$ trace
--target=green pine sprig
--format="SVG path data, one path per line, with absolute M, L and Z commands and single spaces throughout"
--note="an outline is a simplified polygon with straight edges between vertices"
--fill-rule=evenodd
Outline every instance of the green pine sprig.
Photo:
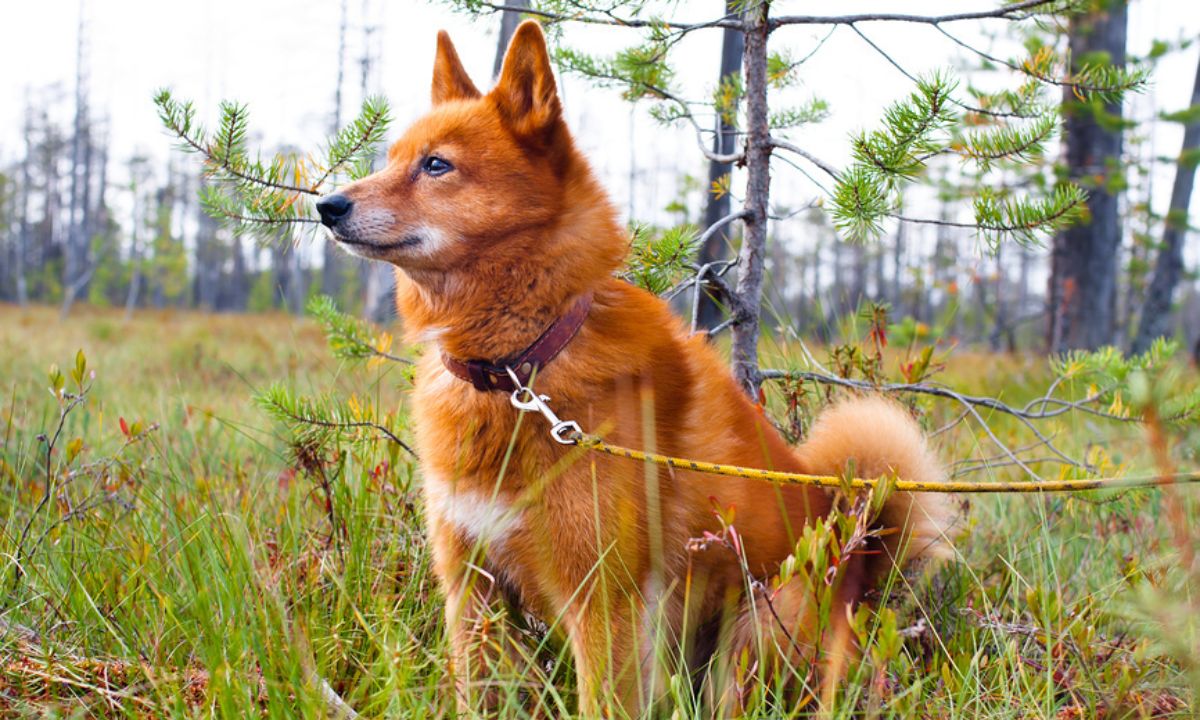
M 631 249 L 623 276 L 629 281 L 655 294 L 663 293 L 680 281 L 690 270 L 690 263 L 698 247 L 699 236 L 695 227 L 691 225 L 684 225 L 663 229 L 657 229 L 642 225 L 634 225 L 631 229 L 632 240 Z
M 390 347 L 390 335 L 385 339 L 384 334 L 377 331 L 364 321 L 340 311 L 333 299 L 325 295 L 319 295 L 311 298 L 306 307 L 307 314 L 321 323 L 325 330 L 327 341 L 332 353 L 336 358 L 346 360 L 359 360 L 379 358 L 404 364 L 412 364 L 411 360 L 391 353 L 386 348 Z
M 318 226 L 312 206 L 333 181 L 358 179 L 370 172 L 372 162 L 390 124 L 388 105 L 382 98 L 371 97 L 365 101 L 358 116 L 329 140 L 323 158 L 280 152 L 266 158 L 251 154 L 248 144 L 249 114 L 246 105 L 228 101 L 220 103 L 220 119 L 216 130 L 209 131 L 197 121 L 193 102 L 177 100 L 169 90 L 163 89 L 154 98 L 163 126 L 177 138 L 181 149 L 200 158 L 208 181 L 201 192 L 202 208 L 209 214 L 237 232 L 272 241 L 292 236 L 298 228 Z
M 311 397 L 298 395 L 283 383 L 275 383 L 254 395 L 254 403 L 286 428 L 294 447 L 317 448 L 333 442 L 368 443 L 383 437 L 395 443 L 409 453 L 415 455 L 411 447 L 399 437 L 394 418 L 390 416 L 379 417 L 376 407 L 367 403 L 360 403 L 354 396 L 346 400 L 327 394 Z

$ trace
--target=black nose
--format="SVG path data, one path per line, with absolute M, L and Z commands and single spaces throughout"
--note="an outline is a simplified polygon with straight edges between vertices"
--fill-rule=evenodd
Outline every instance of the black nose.
M 332 227 L 349 214 L 353 206 L 353 202 L 346 196 L 342 194 L 333 194 L 323 198 L 316 203 L 316 208 L 321 218 L 321 222 L 328 227 Z

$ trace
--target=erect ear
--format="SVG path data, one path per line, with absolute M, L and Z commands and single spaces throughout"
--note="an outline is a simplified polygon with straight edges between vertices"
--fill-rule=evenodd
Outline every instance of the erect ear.
M 453 100 L 478 98 L 482 95 L 471 80 L 462 64 L 460 59 L 447 32 L 443 30 L 438 32 L 437 48 L 432 81 L 432 101 L 434 105 Z
M 534 135 L 549 128 L 561 117 L 561 107 L 544 36 L 539 23 L 528 19 L 518 26 L 509 45 L 497 85 L 490 93 L 499 109 L 514 131 L 521 135 Z

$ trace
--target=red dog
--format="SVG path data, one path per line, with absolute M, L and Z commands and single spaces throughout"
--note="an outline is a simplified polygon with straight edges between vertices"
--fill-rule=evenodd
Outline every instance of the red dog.
M 944 474 L 917 427 L 902 409 L 875 397 L 840 403 L 820 417 L 804 445 L 792 449 L 734 383 L 725 364 L 703 337 L 692 337 L 660 298 L 614 277 L 631 244 L 615 210 L 565 126 L 543 34 L 536 22 L 517 28 L 496 87 L 484 96 L 469 79 L 446 33 L 440 34 L 432 84 L 433 110 L 391 147 L 386 168 L 320 201 L 321 216 L 345 249 L 397 266 L 397 301 L 410 340 L 429 343 L 416 376 L 413 409 L 436 572 L 446 595 L 446 617 L 461 705 L 474 708 L 499 702 L 502 687 L 487 684 L 505 663 L 523 663 L 527 653 L 491 621 L 511 602 L 564 632 L 574 656 L 582 711 L 589 715 L 616 710 L 637 714 L 661 693 L 663 642 L 698 667 L 721 641 L 761 657 L 773 637 L 790 638 L 776 648 L 784 656 L 820 642 L 811 586 L 797 579 L 776 593 L 769 616 L 747 592 L 744 571 L 766 579 L 792 551 L 801 528 L 830 512 L 832 499 L 819 489 L 659 469 L 623 459 L 581 452 L 553 441 L 542 418 L 532 415 L 520 421 L 508 393 L 536 373 L 536 385 L 559 413 L 619 444 L 700 460 L 808 473 L 840 473 L 851 458 L 859 475 L 935 480 Z M 933 552 L 946 527 L 944 508 L 926 497 L 893 495 L 876 521 L 882 531 L 841 566 L 838 603 L 850 605 L 896 564 Z M 742 555 L 719 548 L 689 552 L 689 540 L 722 530 L 713 506 L 734 507 Z M 833 624 L 845 626 L 846 608 L 834 608 Z

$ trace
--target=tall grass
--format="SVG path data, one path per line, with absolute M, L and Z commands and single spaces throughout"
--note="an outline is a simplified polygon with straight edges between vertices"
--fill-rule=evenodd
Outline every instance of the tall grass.
M 286 435 L 251 404 L 251 394 L 282 378 L 301 392 L 352 395 L 403 416 L 406 376 L 393 364 L 342 364 L 330 359 L 319 326 L 287 317 L 145 313 L 124 324 L 117 313 L 85 309 L 63 324 L 52 309 L 0 309 L 0 434 L 0 715 L 20 717 L 322 717 L 331 713 L 321 680 L 366 717 L 425 717 L 451 714 L 456 700 L 448 681 L 442 606 L 423 532 L 419 476 L 411 458 L 385 439 L 321 446 L 314 457 L 297 456 Z M 863 651 L 831 695 L 823 696 L 805 667 L 793 670 L 813 691 L 782 705 L 769 688 L 752 688 L 746 697 L 748 717 L 1095 718 L 1189 716 L 1200 680 L 1196 619 L 1197 568 L 1184 565 L 1199 514 L 1194 491 L 1183 489 L 1168 497 L 1159 491 L 971 499 L 962 506 L 964 534 L 955 541 L 956 561 L 895 578 L 856 624 Z M 519 638 L 536 669 L 497 668 L 493 684 L 502 689 L 504 717 L 525 716 L 531 701 L 552 717 L 574 709 L 569 653 L 536 623 Z M 1155 462 L 1144 430 L 1072 414 L 1043 427 L 1061 447 L 1111 469 L 1152 470 Z M 1052 379 L 1044 360 L 959 353 L 941 378 L 956 388 L 1020 402 L 1040 395 Z M 46 488 L 46 445 L 37 435 L 55 431 L 60 405 L 47 389 L 47 366 L 70 367 L 79 347 L 97 374 L 85 402 L 69 413 L 51 457 L 52 501 L 34 514 Z M 683 669 L 667 661 L 660 712 L 674 717 L 707 717 L 712 707 Z M 997 454 L 980 429 L 960 426 L 937 437 L 942 455 L 951 461 Z M 931 430 L 950 423 L 957 409 L 924 400 L 918 407 Z M 1019 446 L 1024 432 L 1010 418 L 987 417 L 998 437 Z M 1173 438 L 1175 459 L 1196 451 L 1196 434 Z M 788 415 L 787 398 L 774 391 L 770 401 L 778 418 Z M 783 363 L 794 347 L 771 347 Z M 1000 477 L 1012 471 L 1002 467 L 976 474 Z

